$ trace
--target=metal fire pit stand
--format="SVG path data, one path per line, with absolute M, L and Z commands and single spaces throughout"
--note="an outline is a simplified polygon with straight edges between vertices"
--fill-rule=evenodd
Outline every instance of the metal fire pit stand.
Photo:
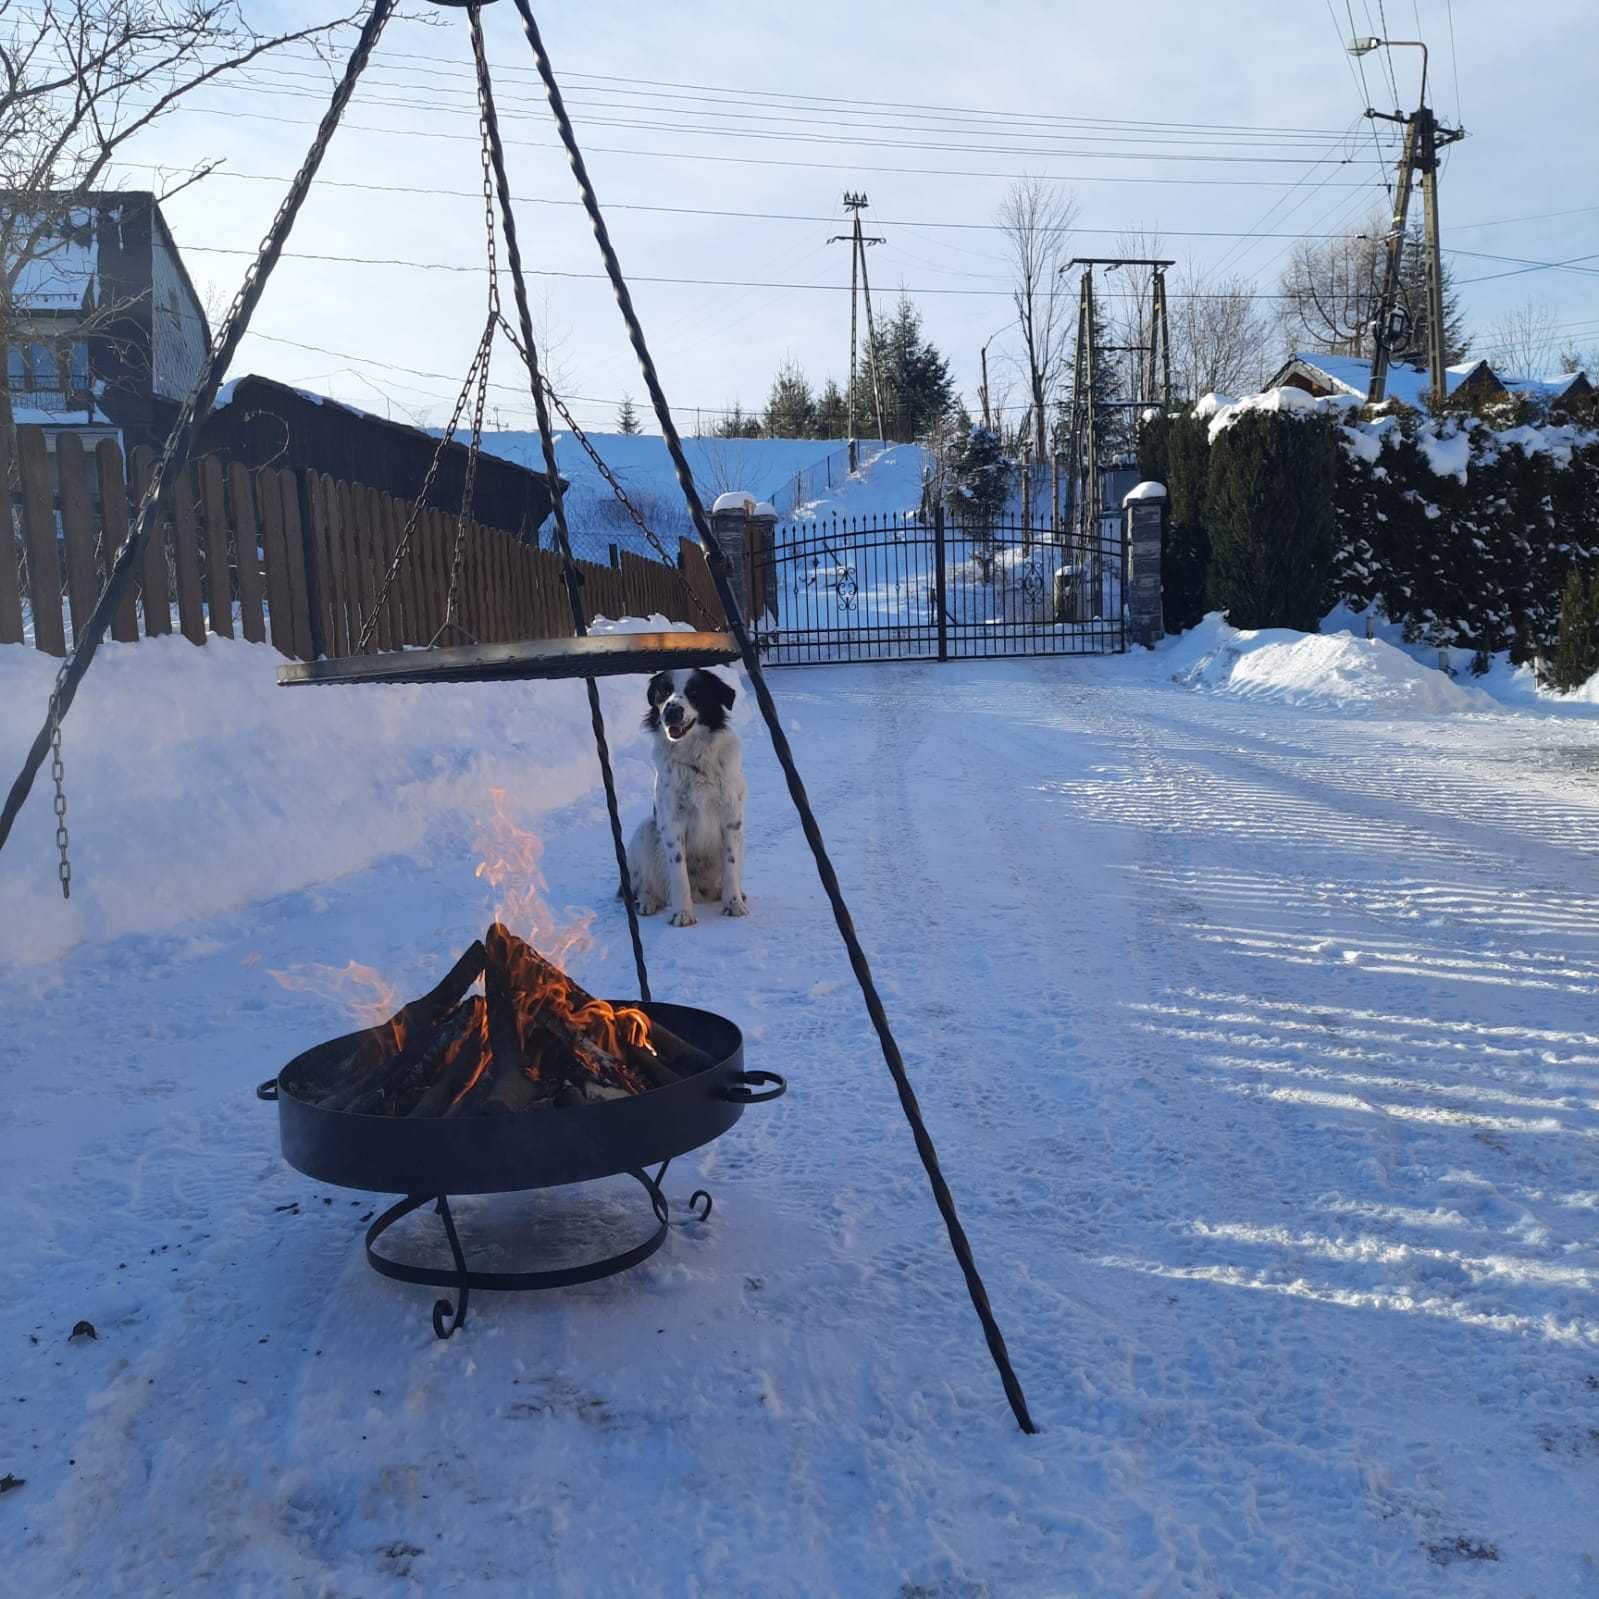
M 652 1176 L 640 1168 L 626 1172 L 646 1190 L 657 1224 L 653 1233 L 640 1244 L 617 1254 L 578 1266 L 522 1272 L 490 1272 L 469 1270 L 447 1196 L 410 1196 L 387 1209 L 368 1226 L 365 1236 L 366 1257 L 373 1269 L 390 1278 L 408 1283 L 452 1289 L 456 1298 L 436 1300 L 431 1314 L 435 1335 L 446 1340 L 466 1319 L 470 1290 L 517 1292 L 568 1287 L 603 1279 L 641 1264 L 660 1248 L 669 1233 L 670 1208 L 661 1185 L 671 1161 L 665 1161 Z M 454 1262 L 453 1270 L 413 1265 L 381 1255 L 374 1246 L 383 1233 L 403 1218 L 432 1202 L 443 1224 Z M 700 1188 L 689 1197 L 690 1208 L 704 1202 L 696 1217 L 703 1222 L 709 1215 L 713 1204 L 709 1192 Z

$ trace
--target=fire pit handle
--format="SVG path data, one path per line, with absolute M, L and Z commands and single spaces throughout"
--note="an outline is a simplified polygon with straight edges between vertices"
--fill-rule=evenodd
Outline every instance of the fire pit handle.
M 272 1078 L 258 1085 L 255 1091 L 258 1099 L 265 1101 L 275 1101 L 278 1097 L 278 1085 L 277 1078 Z
M 787 1087 L 786 1080 L 782 1075 L 769 1071 L 739 1071 L 735 1080 L 724 1089 L 726 1099 L 743 1103 L 758 1103 L 772 1100 L 783 1095 Z M 773 1084 L 777 1086 L 766 1092 L 751 1092 L 751 1084 Z

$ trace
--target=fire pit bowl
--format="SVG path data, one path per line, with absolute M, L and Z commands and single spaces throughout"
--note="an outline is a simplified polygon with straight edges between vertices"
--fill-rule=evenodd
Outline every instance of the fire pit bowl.
M 671 1160 L 720 1136 L 737 1122 L 747 1105 L 778 1098 L 787 1086 L 778 1073 L 743 1070 L 743 1038 L 736 1024 L 712 1012 L 654 1001 L 636 1007 L 712 1057 L 710 1067 L 643 1094 L 603 1102 L 490 1116 L 412 1118 L 349 1113 L 317 1103 L 367 1033 L 352 1033 L 306 1050 L 256 1089 L 259 1098 L 277 1103 L 281 1144 L 286 1161 L 309 1177 L 336 1186 L 408 1196 L 375 1220 L 367 1232 L 367 1256 L 374 1269 L 399 1280 L 457 1289 L 457 1305 L 441 1300 L 434 1307 L 434 1331 L 446 1338 L 464 1321 L 469 1288 L 508 1291 L 569 1286 L 622 1271 L 653 1254 L 666 1237 L 670 1210 L 660 1183 Z M 495 1194 L 576 1183 L 627 1174 L 644 1186 L 658 1226 L 642 1245 L 600 1261 L 542 1272 L 488 1273 L 469 1271 L 446 1196 Z M 396 1262 L 375 1252 L 376 1239 L 403 1216 L 435 1202 L 456 1264 L 453 1271 Z M 710 1196 L 700 1189 L 689 1200 L 702 1220 L 710 1213 Z

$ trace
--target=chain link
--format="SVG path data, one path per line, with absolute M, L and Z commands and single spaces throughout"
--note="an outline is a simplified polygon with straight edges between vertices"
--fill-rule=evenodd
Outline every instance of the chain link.
M 370 615 L 365 620 L 353 653 L 363 653 L 369 648 L 381 615 L 411 547 L 415 531 L 449 446 L 454 442 L 469 396 L 473 403 L 461 506 L 457 518 L 444 616 L 430 643 L 435 643 L 452 628 L 467 633 L 455 618 L 463 562 L 466 525 L 470 519 L 480 454 L 493 340 L 496 328 L 504 324 L 499 295 L 498 249 L 488 115 L 480 90 L 479 96 L 480 148 L 488 281 L 487 322 L 446 428 L 435 451 L 420 490 L 413 503 Z
M 64 788 L 64 773 L 60 719 L 53 713 L 51 727 L 51 747 L 52 751 L 51 774 L 54 790 L 54 811 L 57 819 L 56 842 L 60 858 L 58 872 L 63 898 L 69 900 L 71 888 L 71 867 L 68 850 L 69 841 L 66 820 L 67 803 Z
M 691 603 L 711 630 L 720 631 L 724 626 L 704 604 L 681 570 L 680 563 L 669 554 L 662 542 L 633 503 L 612 470 L 599 454 L 562 400 L 540 372 L 538 378 L 542 390 L 621 505 L 665 566 L 673 570 Z M 502 316 L 500 324 L 508 340 L 531 372 L 533 367 L 515 332 Z

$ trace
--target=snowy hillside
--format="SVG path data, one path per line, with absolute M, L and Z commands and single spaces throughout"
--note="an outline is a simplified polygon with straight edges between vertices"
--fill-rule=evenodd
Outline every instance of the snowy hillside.
M 623 1277 L 539 1296 L 475 1295 L 467 1327 L 440 1344 L 427 1323 L 433 1294 L 373 1275 L 359 1243 L 377 1196 L 330 1189 L 290 1170 L 253 1085 L 351 1019 L 339 999 L 272 978 L 358 961 L 418 994 L 486 920 L 475 838 L 493 786 L 542 838 L 550 903 L 592 909 L 601 943 L 574 974 L 602 994 L 633 982 L 578 684 L 278 691 L 264 647 L 107 644 L 66 731 L 75 898 L 56 901 L 49 795 L 37 793 L 0 868 L 5 917 L 0 1299 L 0 1555 L 18 1593 L 658 1594 L 1486 1598 L 1589 1593 L 1599 1552 L 1599 1184 L 1599 786 L 1593 706 L 1504 708 L 1366 640 L 1210 633 L 1125 657 L 773 672 L 775 691 L 1041 1433 L 1023 1438 L 1010 1420 L 763 733 L 739 698 L 749 780 L 749 920 L 644 926 L 656 993 L 722 1010 L 744 1028 L 749 1064 L 789 1073 L 791 1094 L 672 1169 L 673 1232 L 661 1253 Z M 457 1205 L 467 1244 L 500 1270 L 632 1243 L 636 1219 L 610 1185 Z M 627 820 L 649 803 L 641 685 L 613 679 L 603 689 Z M 0 650 L 0 751 L 20 751 L 50 682 L 49 660 Z M 442 1247 L 424 1211 L 398 1246 L 435 1261 Z M 716 1194 L 706 1223 L 681 1203 L 699 1185 Z
M 852 480 L 847 471 L 846 440 L 684 438 L 683 443 L 700 495 L 708 507 L 722 492 L 742 490 L 774 505 L 783 518 L 818 514 L 818 506 L 849 515 L 914 508 L 919 500 L 924 453 L 918 446 L 892 446 L 885 452 L 873 442 L 861 441 L 862 473 Z M 677 539 L 694 534 L 663 439 L 653 435 L 587 434 L 588 439 L 653 531 L 675 553 Z M 575 436 L 561 432 L 556 440 L 558 467 L 570 486 L 565 504 L 576 553 L 603 560 L 609 543 L 649 556 L 650 547 Z M 542 452 L 537 434 L 522 432 L 486 433 L 483 447 L 491 453 L 542 472 Z

